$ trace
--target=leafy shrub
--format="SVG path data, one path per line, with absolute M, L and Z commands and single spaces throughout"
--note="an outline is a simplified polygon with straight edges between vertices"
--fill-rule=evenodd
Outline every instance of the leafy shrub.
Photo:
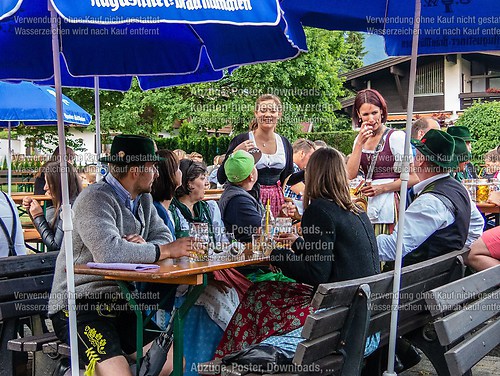
M 457 120 L 456 125 L 466 126 L 470 130 L 472 137 L 477 141 L 472 144 L 473 160 L 482 160 L 485 153 L 494 148 L 500 145 L 500 102 L 496 101 L 497 102 L 480 102 L 476 103 L 465 111 L 463 115 Z
M 211 136 L 202 136 L 204 137 L 192 138 L 175 137 L 167 138 L 161 138 L 156 140 L 158 149 L 168 149 L 170 150 L 181 149 L 188 153 L 197 152 L 202 154 L 207 165 L 211 165 L 215 156 L 225 153 L 229 144 L 231 138 L 227 136 L 221 136 L 217 137 Z
M 333 147 L 344 153 L 346 156 L 352 152 L 352 148 L 357 132 L 352 130 L 347 130 L 345 131 L 321 132 L 316 132 L 304 134 L 304 137 L 312 141 L 319 140 L 325 141 L 328 145 Z

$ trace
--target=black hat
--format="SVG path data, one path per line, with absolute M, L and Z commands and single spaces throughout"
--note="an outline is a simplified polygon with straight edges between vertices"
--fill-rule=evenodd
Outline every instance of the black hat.
M 155 147 L 153 140 L 147 137 L 132 135 L 117 135 L 113 140 L 111 147 L 111 151 L 110 155 L 99 159 L 100 162 L 116 164 L 128 164 L 137 163 L 154 162 L 166 160 L 156 154 Z

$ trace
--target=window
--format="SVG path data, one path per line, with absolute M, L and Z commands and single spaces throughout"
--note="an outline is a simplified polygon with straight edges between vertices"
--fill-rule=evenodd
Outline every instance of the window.
M 488 89 L 500 89 L 500 70 L 490 70 L 489 72 L 488 70 L 488 75 L 491 76 L 488 80 L 488 85 L 487 83 Z
M 417 70 L 415 91 L 415 95 L 421 95 L 419 96 L 430 95 L 439 95 L 444 94 L 444 66 L 442 61 L 437 61 L 429 64 L 423 65 L 418 67 Z

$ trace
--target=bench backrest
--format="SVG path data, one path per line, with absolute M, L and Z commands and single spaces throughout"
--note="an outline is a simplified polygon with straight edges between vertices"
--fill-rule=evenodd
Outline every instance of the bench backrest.
M 343 375 L 357 375 L 362 364 L 365 336 L 381 332 L 381 344 L 387 343 L 389 323 L 391 314 L 393 271 L 373 276 L 335 283 L 319 285 L 311 305 L 320 311 L 309 315 L 303 328 L 302 335 L 306 340 L 299 344 L 294 359 L 294 363 L 301 366 L 313 364 L 332 370 L 343 368 Z M 465 251 L 456 251 L 436 258 L 402 268 L 401 278 L 400 307 L 398 333 L 402 335 L 426 324 L 431 318 L 424 301 L 425 293 L 432 289 L 446 284 L 463 276 L 463 265 L 460 258 Z
M 426 299 L 429 310 L 434 317 L 443 316 L 434 323 L 434 327 L 441 345 L 451 347 L 444 355 L 451 375 L 461 375 L 465 373 L 475 364 L 500 343 L 500 265 L 431 290 Z
M 16 317 L 29 316 L 45 312 L 47 308 L 48 299 L 52 284 L 56 260 L 58 252 L 47 253 L 21 256 L 13 256 L 0 259 L 0 321 Z

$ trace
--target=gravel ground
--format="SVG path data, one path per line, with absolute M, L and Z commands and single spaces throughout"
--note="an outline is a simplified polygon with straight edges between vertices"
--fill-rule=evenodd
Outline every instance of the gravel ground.
M 500 359 L 497 358 L 500 357 L 500 346 L 498 346 L 493 350 L 475 366 L 471 369 L 474 376 L 493 376 L 500 375 Z M 433 367 L 429 360 L 424 355 L 422 361 L 418 364 L 412 368 L 399 374 L 399 376 L 427 376 L 436 375 L 436 372 Z

